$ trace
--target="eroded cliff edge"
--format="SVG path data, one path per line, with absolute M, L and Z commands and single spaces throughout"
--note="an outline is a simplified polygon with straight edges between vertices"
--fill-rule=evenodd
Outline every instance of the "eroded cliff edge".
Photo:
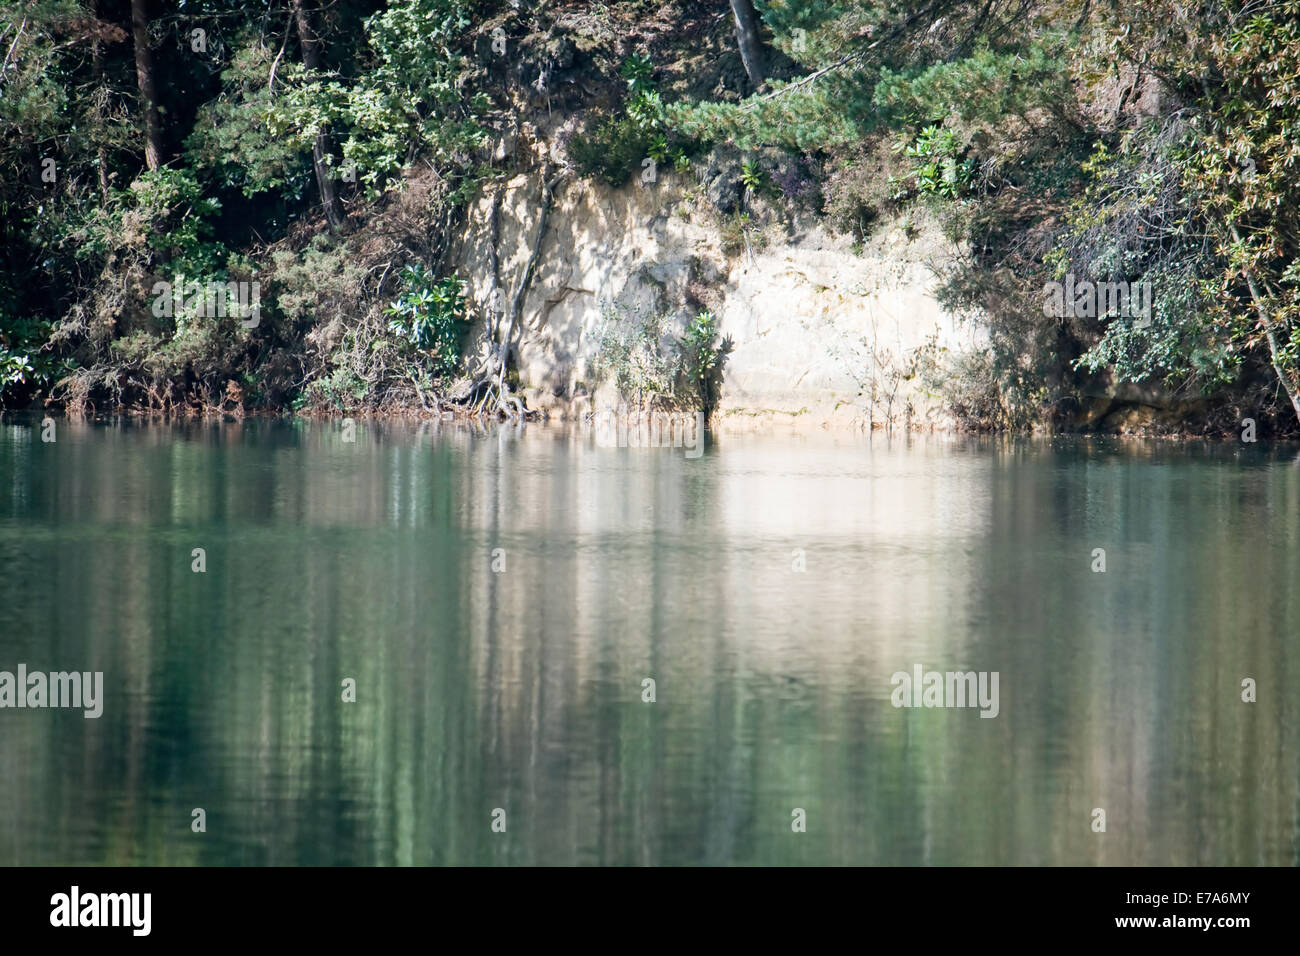
M 538 249 L 536 269 L 523 299 L 513 351 L 519 387 L 530 409 L 569 420 L 626 401 L 599 372 L 602 333 L 608 323 L 654 315 L 665 317 L 664 332 L 678 334 L 701 308 L 712 312 L 728 348 L 714 417 L 870 427 L 897 426 L 948 428 L 954 424 L 935 393 L 935 378 L 946 355 L 979 347 L 984 331 L 979 315 L 953 315 L 935 298 L 940 276 L 963 252 L 933 222 L 904 220 L 883 226 L 864 247 L 832 234 L 811 216 L 767 219 L 756 212 L 754 235 L 728 250 L 716 203 L 728 173 L 713 164 L 616 189 L 584 180 L 565 181 L 557 190 Z M 470 339 L 486 351 L 491 323 L 499 323 L 538 237 L 540 173 L 521 173 L 481 194 L 467 212 L 463 234 L 451 257 L 481 309 Z M 494 232 L 497 266 L 493 282 Z

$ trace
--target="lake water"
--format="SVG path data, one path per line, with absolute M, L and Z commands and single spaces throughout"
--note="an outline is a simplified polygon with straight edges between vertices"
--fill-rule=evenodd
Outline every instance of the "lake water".
M 1251 445 L 761 434 L 713 436 L 701 458 L 673 449 L 603 447 L 589 431 L 358 423 L 353 443 L 331 422 L 169 426 L 58 421 L 54 442 L 42 442 L 38 420 L 7 417 L 0 424 L 0 671 L 103 672 L 102 716 L 70 708 L 0 708 L 0 864 L 1297 864 L 1300 855 L 1300 448 Z M 997 708 L 894 707 L 894 674 L 997 672 Z

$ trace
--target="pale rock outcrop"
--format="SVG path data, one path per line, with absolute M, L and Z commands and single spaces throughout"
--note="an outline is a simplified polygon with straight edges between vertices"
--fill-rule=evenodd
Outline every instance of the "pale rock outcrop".
M 578 417 L 617 402 L 609 386 L 598 387 L 591 370 L 600 328 L 612 309 L 625 316 L 654 310 L 671 314 L 679 330 L 704 301 L 715 312 L 722 334 L 732 340 L 716 417 L 880 427 L 884 424 L 945 427 L 950 424 L 918 374 L 926 356 L 978 347 L 984 334 L 979 321 L 948 314 L 935 299 L 936 271 L 961 253 L 931 225 L 882 227 L 876 239 L 860 250 L 815 223 L 768 226 L 766 247 L 723 254 L 717 212 L 707 202 L 708 183 L 669 172 L 650 184 L 638 183 L 616 190 L 571 177 L 557 190 L 535 276 L 524 300 L 516 340 L 519 384 L 530 406 L 556 417 Z M 501 186 L 498 245 L 500 268 L 499 308 L 509 301 L 530 252 L 536 229 L 540 183 L 535 174 L 517 176 Z M 466 229 L 453 258 L 483 313 L 473 337 L 486 350 L 492 286 L 490 244 L 491 190 L 470 208 Z

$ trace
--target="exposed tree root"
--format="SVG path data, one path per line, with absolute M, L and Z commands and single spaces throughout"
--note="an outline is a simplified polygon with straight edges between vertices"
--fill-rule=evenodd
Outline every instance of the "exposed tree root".
M 497 347 L 471 381 L 448 401 L 468 410 L 471 417 L 481 418 L 486 415 L 517 422 L 536 416 L 537 412 L 528 410 L 521 398 L 510 389 L 505 380 L 510 355 L 527 292 L 535 275 L 555 190 L 565 174 L 563 170 L 553 173 L 551 163 L 547 162 L 541 173 L 540 213 L 529 256 L 506 311 L 505 329 L 497 336 L 496 321 L 489 332 L 490 337 L 498 342 Z M 491 231 L 490 260 L 492 271 L 492 298 L 495 302 L 499 267 L 497 244 L 499 233 L 498 217 L 501 199 L 499 193 L 493 202 L 490 227 Z

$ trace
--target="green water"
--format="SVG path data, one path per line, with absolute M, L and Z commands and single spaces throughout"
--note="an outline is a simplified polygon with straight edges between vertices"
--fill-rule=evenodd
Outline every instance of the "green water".
M 721 436 L 694 460 L 678 449 L 602 448 L 588 431 L 359 424 L 350 444 L 335 423 L 254 423 L 179 427 L 57 422 L 56 441 L 44 444 L 34 419 L 0 421 L 0 671 L 103 671 L 103 716 L 67 709 L 0 709 L 0 864 L 1295 864 L 1300 843 L 1300 465 L 1297 448 L 1066 441 Z M 890 675 L 915 668 L 999 673 L 998 716 L 970 708 L 894 708 Z M 1242 702 L 1242 679 L 1257 681 L 1257 703 Z M 193 809 L 205 810 L 206 832 L 193 832 Z M 1095 808 L 1105 809 L 1106 832 L 1093 832 Z

